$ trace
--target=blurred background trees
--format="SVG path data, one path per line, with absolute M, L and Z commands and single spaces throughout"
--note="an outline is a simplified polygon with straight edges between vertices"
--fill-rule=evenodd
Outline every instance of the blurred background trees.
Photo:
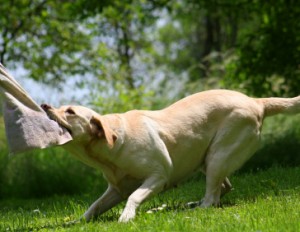
M 295 0 L 188 0 L 101 0 L 16 0 L 10 1 L 0 0 L 0 60 L 16 77 L 23 78 L 22 83 L 31 80 L 37 83 L 36 87 L 26 88 L 30 93 L 36 95 L 38 103 L 48 99 L 39 99 L 41 86 L 61 91 L 61 95 L 56 97 L 55 104 L 65 104 L 75 101 L 96 109 L 101 113 L 120 112 L 134 108 L 145 109 L 158 109 L 182 97 L 202 90 L 214 88 L 226 88 L 235 89 L 254 96 L 294 96 L 300 93 L 300 3 Z M 32 159 L 19 157 L 13 161 L 7 160 L 4 147 L 3 153 L 0 157 L 0 187 L 17 181 L 2 181 L 14 177 L 12 163 L 20 162 L 19 166 L 27 167 L 38 176 L 43 176 L 43 172 L 51 171 L 49 175 L 53 177 L 53 166 L 41 165 L 41 161 L 54 158 L 49 163 L 57 163 L 58 172 L 72 161 L 63 161 L 61 150 L 49 151 L 52 155 L 45 155 L 45 151 L 35 153 L 38 158 Z M 284 119 L 279 118 L 280 126 L 286 129 L 268 127 L 270 144 L 277 139 L 272 135 L 272 131 L 288 131 L 289 144 L 293 143 L 294 152 L 283 163 L 297 163 L 294 158 L 296 153 L 300 153 L 296 148 L 300 137 L 298 129 Z M 263 152 L 275 156 L 274 151 L 265 147 Z M 76 164 L 74 168 L 82 171 L 73 173 L 87 172 Z M 293 133 L 285 128 L 293 127 Z M 58 183 L 61 177 L 53 178 Z M 284 142 L 284 136 L 278 139 Z
M 106 93 L 96 97 L 118 96 L 117 92 L 129 94 L 130 90 L 137 90 L 141 87 L 143 93 L 154 91 L 155 95 L 166 99 L 209 88 L 222 87 L 240 89 L 256 96 L 269 95 L 279 95 L 292 96 L 297 95 L 300 83 L 299 73 L 300 25 L 297 19 L 300 15 L 300 5 L 294 0 L 263 1 L 259 0 L 193 0 L 189 1 L 175 0 L 171 1 L 163 0 L 116 0 L 112 1 L 82 0 L 42 0 L 36 1 L 28 0 L 2 1 L 0 6 L 1 12 L 5 12 L 0 18 L 0 61 L 10 69 L 22 68 L 27 71 L 27 76 L 35 80 L 58 88 L 72 78 L 79 88 L 84 86 L 97 95 L 98 90 L 106 89 Z M 92 99 L 96 99 L 94 93 Z

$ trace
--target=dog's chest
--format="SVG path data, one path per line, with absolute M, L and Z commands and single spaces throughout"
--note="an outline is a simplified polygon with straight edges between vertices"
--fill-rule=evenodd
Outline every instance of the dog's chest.
M 118 167 L 112 162 L 100 154 L 90 149 L 85 149 L 85 147 L 81 146 L 72 145 L 65 148 L 72 154 L 73 158 L 74 157 L 87 165 L 97 169 L 100 170 L 103 174 L 106 180 L 113 185 L 117 186 L 119 183 L 127 174 L 125 173 Z

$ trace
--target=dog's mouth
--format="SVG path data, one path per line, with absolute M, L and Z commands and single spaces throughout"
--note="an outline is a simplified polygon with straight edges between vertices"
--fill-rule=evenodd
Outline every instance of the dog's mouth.
M 54 108 L 46 104 L 42 104 L 41 106 L 42 108 L 47 114 L 50 119 L 56 121 L 59 125 L 63 127 L 72 135 L 71 125 L 64 119 L 55 113 Z
M 63 120 L 60 120 L 59 118 L 57 119 L 53 119 L 51 120 L 55 120 L 57 123 L 68 131 L 70 135 L 72 135 L 72 131 L 69 124 L 67 123 Z

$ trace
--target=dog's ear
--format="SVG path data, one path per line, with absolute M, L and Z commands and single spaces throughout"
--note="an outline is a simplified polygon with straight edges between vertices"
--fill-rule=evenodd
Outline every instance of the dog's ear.
M 91 129 L 92 134 L 97 137 L 102 138 L 104 137 L 106 140 L 109 148 L 112 149 L 114 146 L 116 139 L 117 141 L 117 136 L 115 133 L 109 126 L 105 121 L 103 118 L 93 116 L 90 121 Z

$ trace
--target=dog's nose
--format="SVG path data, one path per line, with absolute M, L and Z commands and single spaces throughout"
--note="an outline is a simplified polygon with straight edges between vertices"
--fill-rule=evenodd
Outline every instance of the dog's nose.
M 41 107 L 44 111 L 47 111 L 52 108 L 50 105 L 46 104 L 42 104 Z

